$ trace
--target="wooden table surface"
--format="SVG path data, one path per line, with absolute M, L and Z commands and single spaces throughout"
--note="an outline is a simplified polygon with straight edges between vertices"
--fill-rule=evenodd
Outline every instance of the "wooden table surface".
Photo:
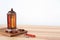
M 33 34 L 37 36 L 34 38 L 27 38 L 21 35 L 14 37 L 10 37 L 4 36 L 0 34 L 0 40 L 60 40 L 60 26 L 52 26 L 40 25 L 20 25 L 16 27 L 19 28 L 23 29 L 28 30 L 29 35 L 30 34 Z M 0 26 L 0 28 L 7 27 L 5 26 Z

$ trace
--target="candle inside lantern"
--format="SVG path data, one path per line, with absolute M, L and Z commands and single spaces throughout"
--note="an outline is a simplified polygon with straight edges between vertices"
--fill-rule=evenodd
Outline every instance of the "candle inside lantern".
M 12 8 L 11 7 L 11 12 L 10 10 L 7 14 L 7 29 L 16 29 L 16 12 L 12 10 L 14 9 Z

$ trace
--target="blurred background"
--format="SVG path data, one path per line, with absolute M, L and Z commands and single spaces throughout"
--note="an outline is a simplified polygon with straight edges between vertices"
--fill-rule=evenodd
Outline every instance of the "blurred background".
M 7 24 L 7 16 L 8 10 L 9 12 L 11 8 L 13 8 L 17 15 L 17 25 L 50 25 L 54 26 L 57 25 L 55 26 L 59 25 L 60 27 L 60 0 L 0 0 L 0 25 L 1 25 L 5 24 L 3 25 Z

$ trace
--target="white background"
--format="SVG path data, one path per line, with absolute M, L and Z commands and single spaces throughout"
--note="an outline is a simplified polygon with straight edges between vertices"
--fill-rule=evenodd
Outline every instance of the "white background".
M 13 10 L 16 11 L 17 15 L 17 25 L 60 25 L 60 0 L 0 0 L 0 25 L 3 24 L 7 24 L 7 13 L 11 8 L 15 9 Z

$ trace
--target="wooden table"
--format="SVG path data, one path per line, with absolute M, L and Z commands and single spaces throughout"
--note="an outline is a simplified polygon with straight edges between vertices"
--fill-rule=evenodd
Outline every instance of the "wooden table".
M 60 26 L 52 26 L 40 25 L 20 25 L 17 27 L 23 29 L 28 30 L 28 33 L 31 34 L 35 34 L 36 36 L 36 38 L 27 38 L 21 35 L 14 37 L 10 37 L 4 36 L 0 34 L 0 40 L 60 40 Z M 0 28 L 7 27 L 5 26 L 0 26 Z

